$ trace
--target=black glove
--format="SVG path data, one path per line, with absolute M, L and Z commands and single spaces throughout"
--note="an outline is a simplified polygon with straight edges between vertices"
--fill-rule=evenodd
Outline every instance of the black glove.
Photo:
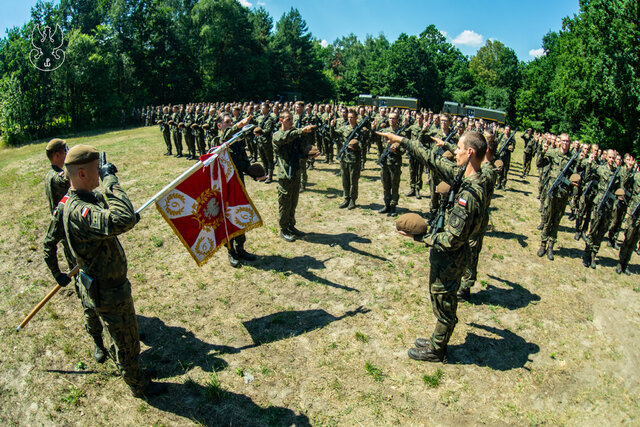
M 106 176 L 111 175 L 115 175 L 118 171 L 118 170 L 114 164 L 110 163 L 105 163 L 99 170 L 100 179 L 103 180 Z
M 71 278 L 67 275 L 63 273 L 61 273 L 55 277 L 56 282 L 62 287 L 64 287 L 70 283 L 71 282 Z
M 136 225 L 140 220 L 141 218 L 139 213 L 135 213 L 136 221 Z
M 414 241 L 418 242 L 422 242 L 425 236 L 425 234 L 414 234 L 413 237 Z

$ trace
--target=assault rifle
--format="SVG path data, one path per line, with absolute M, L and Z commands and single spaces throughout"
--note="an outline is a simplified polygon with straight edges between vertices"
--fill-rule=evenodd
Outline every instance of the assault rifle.
M 498 151 L 497 154 L 496 152 L 497 157 L 501 157 L 501 156 L 506 148 L 512 144 L 512 141 L 518 130 L 518 128 L 517 128 L 511 133 L 510 137 L 507 140 Z
M 558 190 L 565 186 L 570 184 L 570 182 L 566 176 L 570 170 L 573 164 L 576 160 L 579 154 L 577 151 L 574 154 L 563 168 L 554 181 L 547 193 L 550 199 L 553 199 L 556 190 Z
M 383 151 L 381 155 L 378 160 L 378 165 L 382 168 L 384 164 L 384 160 L 390 155 L 391 149 L 391 145 L 393 144 L 388 144 Z M 395 135 L 399 135 L 401 133 L 407 128 L 408 124 L 408 122 L 403 125 L 396 131 L 394 133 Z
M 457 131 L 461 124 L 459 122 L 449 133 L 445 138 L 443 142 L 448 143 L 453 136 L 457 133 Z M 439 157 L 443 155 L 445 151 L 446 150 L 444 146 L 440 146 L 436 151 L 436 155 Z
M 432 224 L 429 233 L 431 235 L 438 233 L 444 228 L 444 220 L 446 212 L 454 203 L 456 195 L 460 188 L 467 167 L 470 160 L 470 157 L 460 169 L 457 175 L 456 175 L 450 188 L 447 201 L 441 201 L 438 212 L 431 223 Z
M 636 205 L 634 209 L 631 213 L 631 217 L 634 222 L 638 217 L 640 214 L 640 200 Z
M 370 122 L 371 117 L 371 113 L 366 115 L 362 121 L 354 128 L 352 130 L 344 142 L 342 146 L 336 156 L 338 160 L 342 160 L 343 155 L 347 152 L 349 142 L 353 139 L 359 139 L 362 135 L 363 128 Z
M 610 199 L 616 199 L 612 193 L 614 183 L 620 170 L 620 166 L 615 171 L 610 180 L 599 204 L 596 211 L 599 214 L 601 214 L 603 209 Z

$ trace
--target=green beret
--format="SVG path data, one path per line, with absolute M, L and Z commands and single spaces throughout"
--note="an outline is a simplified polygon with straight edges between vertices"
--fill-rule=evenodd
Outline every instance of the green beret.
M 95 147 L 86 145 L 76 145 L 71 148 L 67 154 L 65 161 L 65 165 L 81 165 L 86 164 L 99 159 L 99 152 Z
M 46 147 L 46 151 L 49 152 L 56 152 L 64 150 L 66 146 L 66 142 L 64 140 L 57 138 L 53 138 L 55 139 L 50 140 Z

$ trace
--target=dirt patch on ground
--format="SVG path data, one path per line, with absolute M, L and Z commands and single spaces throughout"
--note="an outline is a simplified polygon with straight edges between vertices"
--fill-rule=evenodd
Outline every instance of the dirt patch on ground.
M 293 244 L 278 239 L 276 185 L 247 181 L 247 187 L 266 225 L 249 233 L 247 247 L 261 259 L 238 270 L 229 267 L 224 249 L 199 269 L 153 207 L 147 210 L 136 228 L 121 237 L 128 259 L 140 329 L 144 332 L 141 359 L 144 366 L 156 366 L 160 381 L 169 383 L 169 394 L 147 401 L 132 398 L 111 364 L 97 365 L 91 357 L 90 337 L 83 331 L 79 301 L 74 295 L 57 295 L 19 335 L 14 328 L 54 284 L 40 254 L 48 218 L 42 182 L 47 167 L 43 143 L 0 152 L 0 241 L 1 261 L 0 310 L 6 326 L 0 330 L 0 421 L 6 425 L 183 425 L 188 424 L 221 425 L 340 425 L 569 424 L 636 423 L 638 418 L 640 296 L 638 258 L 633 256 L 630 277 L 615 275 L 616 251 L 602 247 L 597 270 L 583 269 L 580 260 L 583 244 L 573 240 L 569 221 L 563 219 L 555 261 L 538 258 L 537 176 L 519 179 L 521 151 L 516 151 L 507 191 L 498 191 L 493 202 L 492 225 L 481 254 L 479 277 L 470 302 L 459 306 L 459 322 L 451 341 L 447 366 L 412 362 L 405 354 L 416 337 L 430 335 L 434 322 L 427 291 L 428 249 L 394 233 L 393 220 L 374 211 L 382 206 L 382 191 L 373 151 L 361 178 L 359 206 L 355 211 L 339 210 L 341 187 L 336 166 L 317 162 L 298 206 L 298 227 L 309 234 Z M 138 206 L 192 163 L 162 155 L 165 146 L 156 127 L 104 133 L 69 140 L 69 144 L 88 143 L 106 150 L 134 204 Z M 400 197 L 399 212 L 428 212 L 430 200 Z M 408 167 L 404 166 L 400 194 L 408 192 Z

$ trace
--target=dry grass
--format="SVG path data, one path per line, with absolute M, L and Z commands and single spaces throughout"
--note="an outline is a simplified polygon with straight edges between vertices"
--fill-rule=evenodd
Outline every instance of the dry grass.
M 154 209 L 148 209 L 136 228 L 120 238 L 129 258 L 129 272 L 141 329 L 145 334 L 141 359 L 144 366 L 154 365 L 171 393 L 148 401 L 132 398 L 111 364 L 97 365 L 91 357 L 90 337 L 83 331 L 80 304 L 75 295 L 57 295 L 19 335 L 14 328 L 55 283 L 42 260 L 41 248 L 48 221 L 42 181 L 47 165 L 43 143 L 0 151 L 0 241 L 1 261 L 0 313 L 5 325 L 0 331 L 0 423 L 4 425 L 299 425 L 566 424 L 638 424 L 640 298 L 638 257 L 632 258 L 631 277 L 615 275 L 615 251 L 602 247 L 597 270 L 583 269 L 580 260 L 582 246 L 562 227 L 555 262 L 535 257 L 539 239 L 535 177 L 519 180 L 521 152 L 515 151 L 509 190 L 497 192 L 492 213 L 493 229 L 486 238 L 478 281 L 471 301 L 458 307 L 459 322 L 451 341 L 448 366 L 412 362 L 405 354 L 417 336 L 429 336 L 434 323 L 427 291 L 428 250 L 395 234 L 392 220 L 373 211 L 382 204 L 378 168 L 371 160 L 361 179 L 360 207 L 351 213 L 338 209 L 341 187 L 335 165 L 318 164 L 310 173 L 310 187 L 300 198 L 298 226 L 310 235 L 290 245 L 277 238 L 277 185 L 248 182 L 248 189 L 266 225 L 249 233 L 247 247 L 262 259 L 239 270 L 229 267 L 224 250 L 199 269 Z M 102 148 L 119 168 L 121 181 L 137 207 L 191 163 L 161 156 L 165 146 L 156 127 L 95 134 L 69 139 L 69 144 L 86 143 Z M 430 201 L 401 198 L 401 211 L 426 212 Z M 400 193 L 408 191 L 406 165 Z

